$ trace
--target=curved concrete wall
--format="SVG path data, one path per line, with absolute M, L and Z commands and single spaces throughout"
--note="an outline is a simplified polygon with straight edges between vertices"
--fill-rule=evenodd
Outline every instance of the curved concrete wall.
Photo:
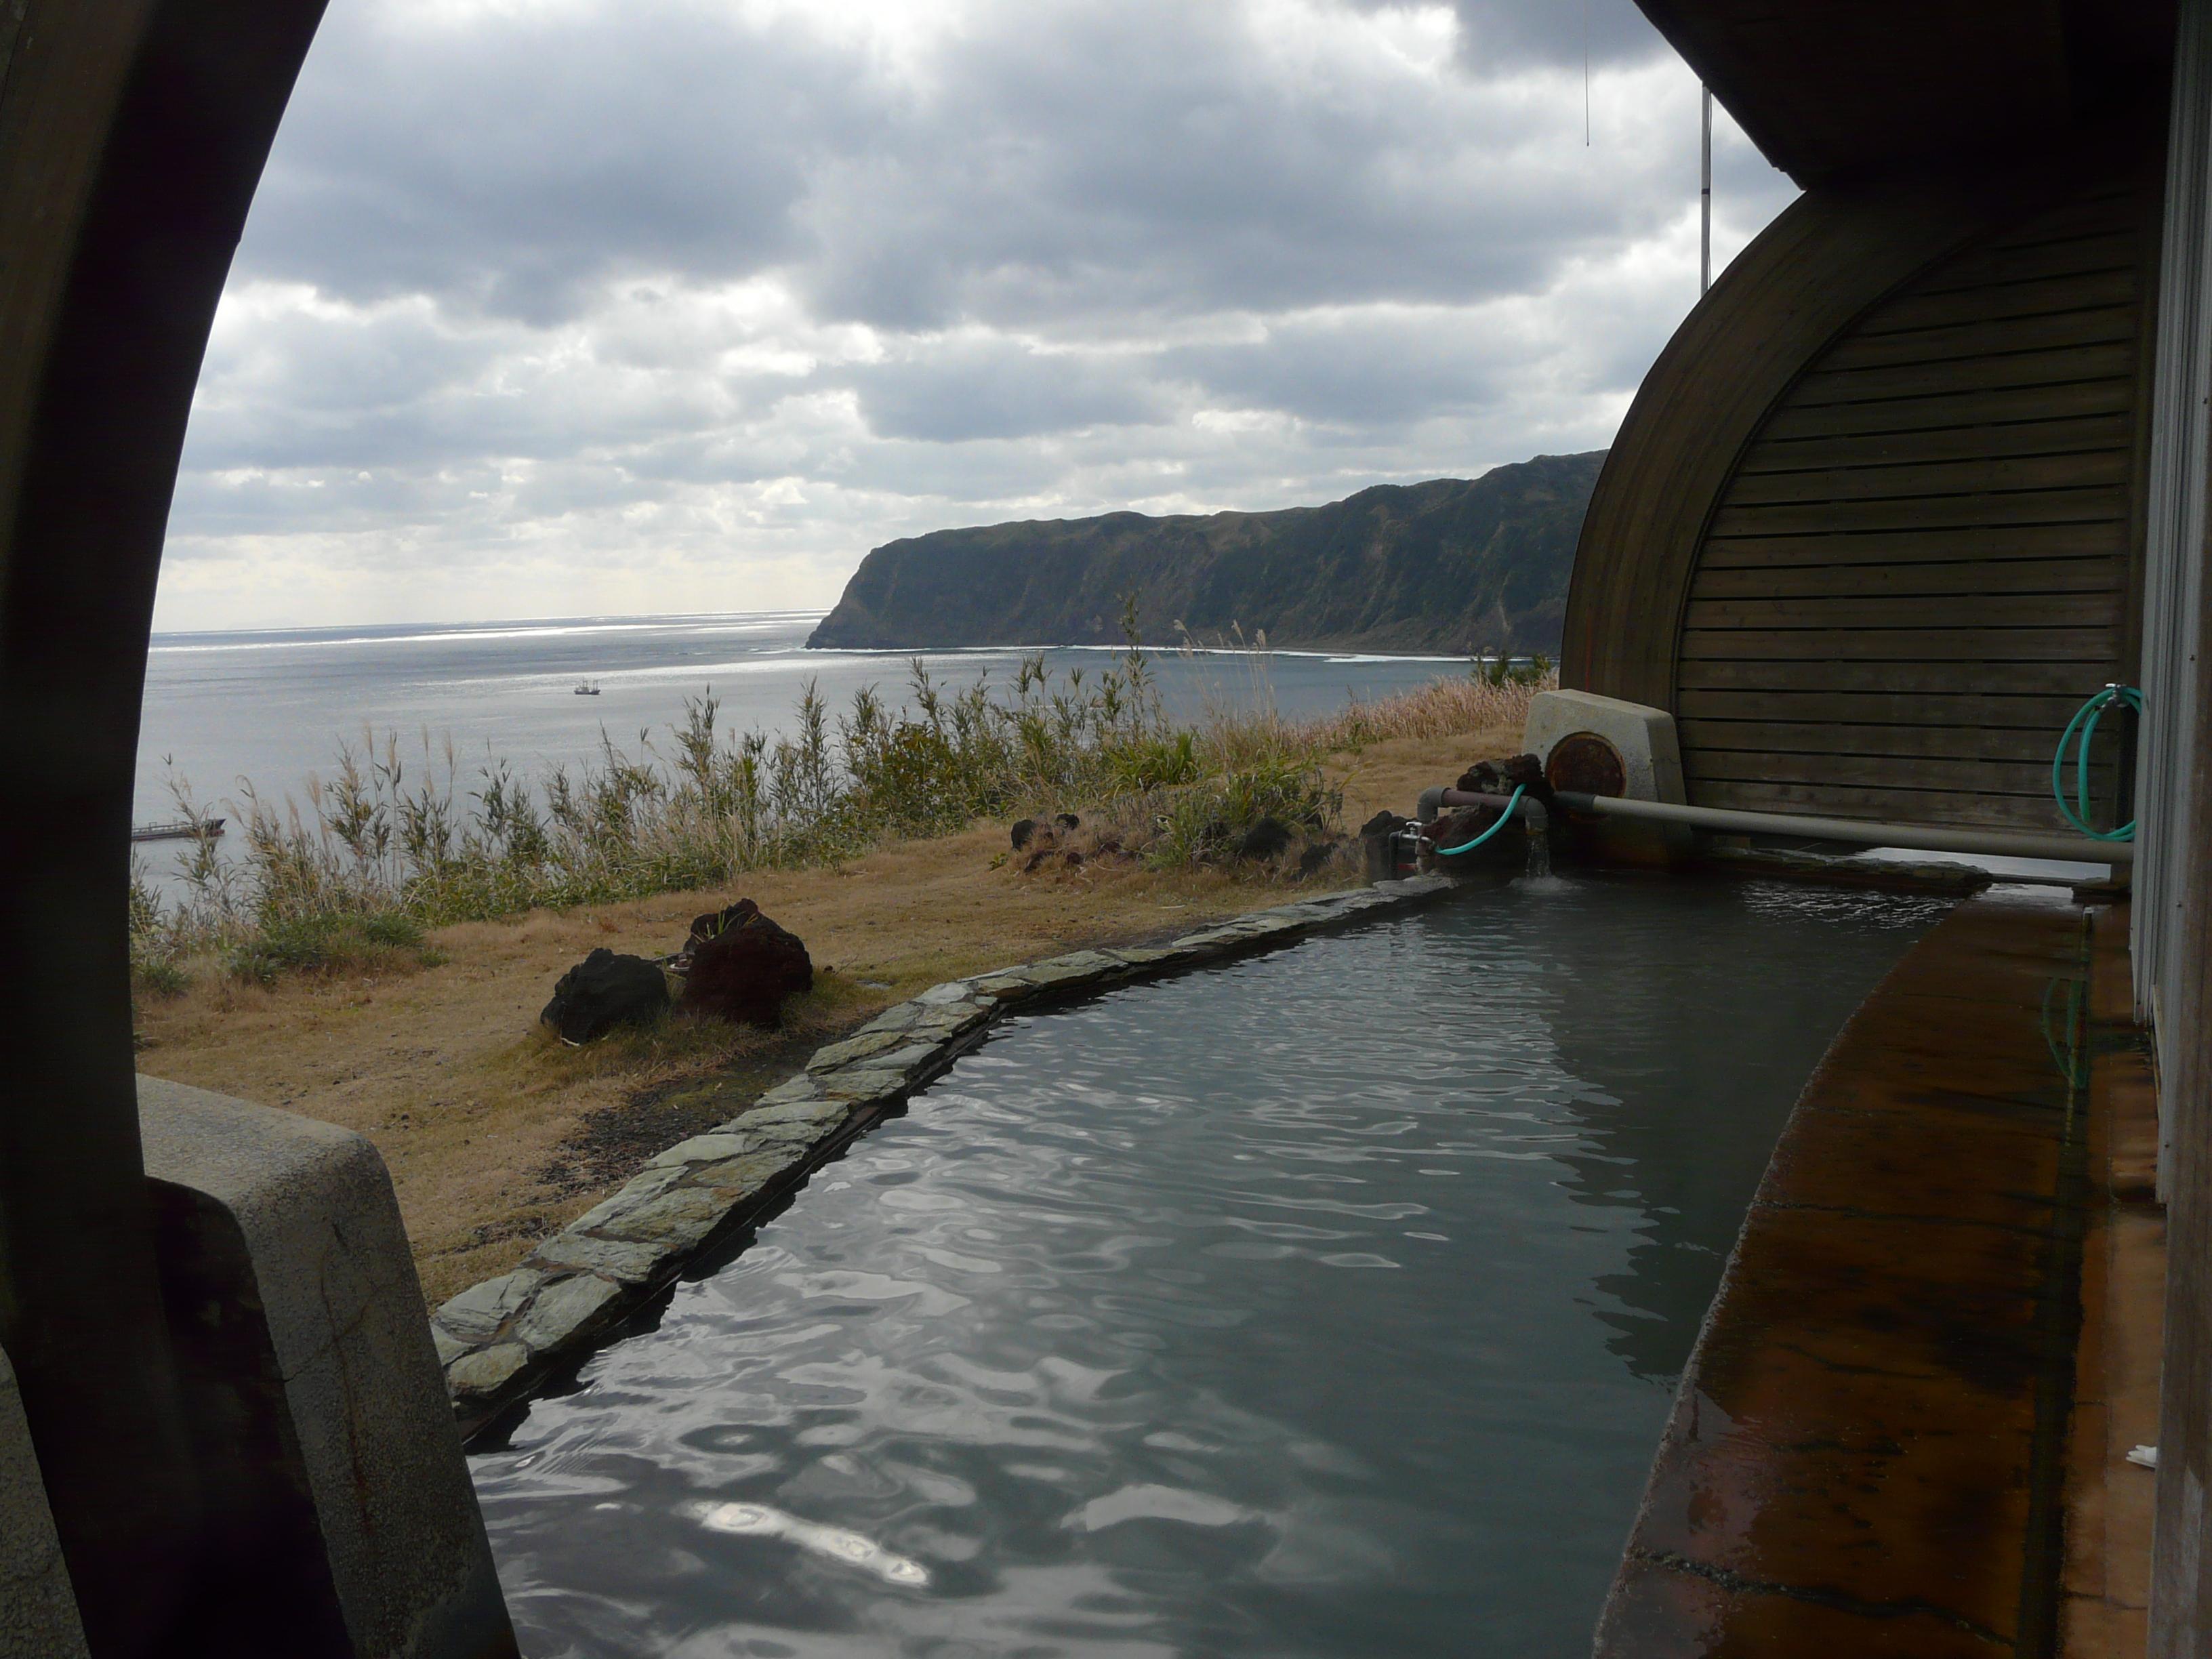
M 256 1256 L 251 1227 L 228 1225 L 229 1255 L 178 1216 L 198 1189 L 148 1181 L 134 1078 L 126 906 L 129 815 L 151 608 L 179 456 L 208 331 L 270 143 L 321 13 L 321 0 L 0 0 L 0 1007 L 6 1010 L 9 1078 L 0 1095 L 0 1334 L 88 1647 L 100 1659 L 183 1652 L 276 1651 L 240 1634 L 314 1604 L 272 1639 L 294 1654 L 498 1654 L 513 1649 L 396 1224 L 346 1265 L 396 1259 L 397 1290 L 374 1302 L 409 1348 L 366 1357 L 360 1333 L 316 1350 L 311 1328 L 330 1285 L 286 1280 L 283 1265 L 342 1219 L 317 1195 L 290 1214 L 301 1237 Z M 343 1358 L 344 1376 L 411 1377 L 427 1417 L 386 1395 L 344 1400 L 302 1393 Z M 240 1539 L 295 1566 L 237 1591 Z M 366 1445 L 364 1424 L 413 1439 L 377 1466 L 346 1461 Z M 292 1453 L 258 1469 L 239 1449 L 289 1437 Z M 425 1498 L 444 1505 L 452 1526 L 427 1533 L 412 1518 Z M 258 1291 L 216 1271 L 250 1255 Z M 292 1325 L 269 1333 L 260 1319 L 277 1302 Z

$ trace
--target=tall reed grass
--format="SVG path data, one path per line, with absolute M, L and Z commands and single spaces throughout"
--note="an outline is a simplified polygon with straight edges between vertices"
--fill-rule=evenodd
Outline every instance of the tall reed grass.
M 712 692 L 687 702 L 684 718 L 658 743 L 646 732 L 628 749 L 605 737 L 596 758 L 530 783 L 495 757 L 465 776 L 450 743 L 404 745 L 392 732 L 343 747 L 331 776 L 310 780 L 306 801 L 270 802 L 246 782 L 234 805 L 244 845 L 234 857 L 205 837 L 183 849 L 173 898 L 162 898 L 143 867 L 134 869 L 131 942 L 144 988 L 174 989 L 185 959 L 215 955 L 240 978 L 424 955 L 423 929 L 451 922 L 727 885 L 747 872 L 837 861 L 890 839 L 942 835 L 988 817 L 1109 805 L 1155 863 L 1210 860 L 1262 816 L 1325 831 L 1335 829 L 1343 796 L 1323 775 L 1328 757 L 1395 737 L 1437 738 L 1518 722 L 1536 682 L 1471 674 L 1310 720 L 1279 716 L 1259 656 L 1249 659 L 1253 685 L 1208 694 L 1203 716 L 1183 725 L 1169 719 L 1146 653 L 1133 647 L 1102 672 L 1051 672 L 1041 655 L 1024 661 L 1011 684 L 942 687 L 916 660 L 902 703 L 867 687 L 835 717 L 812 683 L 802 691 L 787 734 L 725 733 Z M 179 812 L 196 823 L 210 815 L 185 779 L 171 783 Z

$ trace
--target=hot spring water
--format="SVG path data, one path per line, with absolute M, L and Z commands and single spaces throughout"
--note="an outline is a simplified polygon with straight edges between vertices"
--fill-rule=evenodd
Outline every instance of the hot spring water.
M 1779 1125 L 1821 1050 L 1859 1000 L 1941 906 L 1768 884 L 1553 878 L 1533 861 L 1529 878 L 1426 913 L 1018 1022 L 814 1180 L 741 1255 L 677 1290 L 657 1328 L 604 1352 L 474 1466 L 509 1601 L 530 1656 L 933 1655 L 1566 1656 L 1584 1654 L 1681 1365 Z

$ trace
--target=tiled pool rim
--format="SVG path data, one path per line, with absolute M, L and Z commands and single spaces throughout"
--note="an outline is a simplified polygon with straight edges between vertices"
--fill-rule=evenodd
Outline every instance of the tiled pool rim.
M 535 1248 L 520 1268 L 467 1287 L 435 1310 L 430 1329 L 462 1434 L 472 1435 L 599 1348 L 690 1267 L 750 1225 L 843 1147 L 976 1047 L 1003 1016 L 1285 945 L 1330 926 L 1437 899 L 1458 884 L 1433 874 L 1324 895 L 1247 914 L 1153 947 L 1085 950 L 939 984 L 882 1012 L 852 1036 L 817 1050 L 803 1070 L 726 1123 L 666 1149 L 616 1194 Z

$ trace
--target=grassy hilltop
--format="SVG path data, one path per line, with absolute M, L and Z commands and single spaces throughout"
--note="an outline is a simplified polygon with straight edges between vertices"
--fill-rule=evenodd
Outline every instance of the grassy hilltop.
M 1504 465 L 1477 478 L 1372 488 L 1323 507 L 1155 518 L 1134 513 L 942 531 L 890 543 L 871 551 L 808 643 L 817 647 L 912 649 L 1008 644 L 1103 644 L 1120 641 L 1125 595 L 1136 597 L 1139 634 L 1149 641 L 1264 632 L 1272 646 L 1463 654 L 1478 649 L 1557 653 L 1577 538 L 1605 451 Z

